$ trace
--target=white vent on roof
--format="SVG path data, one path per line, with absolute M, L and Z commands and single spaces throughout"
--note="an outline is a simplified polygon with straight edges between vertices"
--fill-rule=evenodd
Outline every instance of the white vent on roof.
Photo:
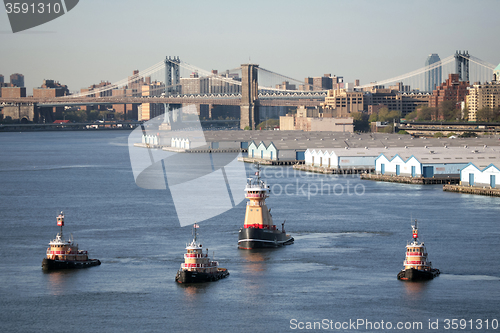
M 403 148 L 408 149 L 408 146 L 404 145 L 406 146 Z
M 348 150 L 348 147 L 345 147 L 345 150 Z
M 478 150 L 472 150 L 472 153 L 478 153 Z
M 468 148 L 466 144 L 465 146 L 463 147 L 467 149 Z
M 386 146 L 383 148 L 388 149 L 388 147 Z
M 428 148 L 427 144 L 426 146 L 425 144 L 424 148 Z
M 434 151 L 430 151 L 429 150 L 430 154 L 434 154 Z
M 365 146 L 365 149 L 368 150 L 368 147 Z

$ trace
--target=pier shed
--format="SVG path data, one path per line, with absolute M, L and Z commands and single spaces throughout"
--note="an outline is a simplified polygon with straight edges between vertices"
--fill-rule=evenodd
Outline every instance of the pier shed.
M 353 148 L 345 147 L 343 148 L 311 149 L 306 150 L 305 155 L 305 165 L 315 167 L 323 167 L 337 169 L 357 169 L 359 168 L 372 169 L 375 163 L 375 159 L 383 152 L 384 148 L 376 147 Z
M 498 166 L 493 163 L 483 169 L 480 168 L 473 163 L 469 163 L 468 165 L 463 168 L 460 172 L 460 184 L 463 186 L 473 186 L 493 188 L 500 188 L 500 170 Z
M 435 178 L 448 178 L 450 177 L 459 178 L 461 169 L 465 168 L 469 163 L 480 164 L 494 162 L 500 160 L 500 155 L 498 147 L 493 148 L 481 147 L 434 147 L 395 149 L 389 149 L 376 158 L 375 163 L 375 173 L 381 175 L 412 177 Z
M 282 141 L 277 141 L 275 144 L 272 140 L 266 145 L 262 140 L 258 145 L 253 141 L 250 142 L 248 146 L 248 158 L 256 159 L 260 159 L 274 161 L 304 161 L 304 154 L 307 149 L 305 143 L 294 141 L 284 140 Z

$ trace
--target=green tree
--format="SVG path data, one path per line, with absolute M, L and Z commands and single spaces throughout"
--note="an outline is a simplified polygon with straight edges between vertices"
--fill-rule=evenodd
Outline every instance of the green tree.
M 399 129 L 398 134 L 404 134 L 405 135 L 410 133 L 405 130 L 400 130 Z
M 400 117 L 400 112 L 396 110 L 391 111 L 386 108 L 382 108 L 379 110 L 378 117 L 378 121 L 379 121 L 383 122 L 396 120 L 399 121 Z
M 376 113 L 372 113 L 369 117 L 368 121 L 370 122 L 374 122 L 378 121 L 378 114 Z
M 416 110 L 412 112 L 407 114 L 405 117 L 406 121 L 407 119 L 408 121 L 417 119 L 418 115 L 417 111 Z
M 433 108 L 426 106 L 421 106 L 417 111 L 418 116 L 417 119 L 419 121 L 425 121 L 432 120 L 435 115 L 436 111 L 435 108 Z
M 72 111 L 65 111 L 64 114 L 64 119 L 73 122 L 86 122 L 87 120 L 87 112 L 84 110 L 74 110 Z
M 477 119 L 478 121 L 489 122 L 499 122 L 500 120 L 500 107 L 498 107 L 494 109 L 489 108 L 488 106 L 477 111 Z
M 355 131 L 364 132 L 368 132 L 370 129 L 368 116 L 366 113 L 360 112 L 354 112 L 350 114 L 353 119 L 354 129 Z
M 461 114 L 460 110 L 456 108 L 456 102 L 452 100 L 445 100 L 440 103 L 437 111 L 438 115 L 438 118 L 448 121 L 457 120 L 461 118 Z
M 441 132 L 437 132 L 435 133 L 434 133 L 433 137 L 436 138 L 444 137 L 444 134 Z
M 89 110 L 91 111 L 87 111 L 87 121 L 92 121 L 99 120 L 99 110 Z
M 269 119 L 265 121 L 258 124 L 256 128 L 259 129 L 272 129 L 277 126 L 279 126 L 279 120 L 277 119 Z
M 245 130 L 250 130 L 250 127 L 249 126 L 245 126 L 244 129 Z
M 474 132 L 464 132 L 464 133 L 459 136 L 459 137 L 464 138 L 473 137 L 477 137 L 477 134 Z
M 390 124 L 386 126 L 386 128 L 385 126 L 381 132 L 384 133 L 392 133 L 394 132 L 394 128 L 393 124 Z

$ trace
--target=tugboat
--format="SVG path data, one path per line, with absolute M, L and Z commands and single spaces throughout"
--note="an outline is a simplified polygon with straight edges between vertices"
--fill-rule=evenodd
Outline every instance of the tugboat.
M 72 235 L 68 241 L 63 239 L 64 214 L 62 211 L 57 218 L 57 225 L 61 227 L 61 232 L 56 235 L 56 238 L 49 243 L 50 247 L 47 249 L 46 258 L 43 259 L 42 264 L 42 269 L 47 271 L 51 270 L 73 268 L 83 268 L 100 265 L 102 263 L 97 259 L 89 259 L 87 251 L 78 250 L 78 244 L 75 244 Z
M 260 169 L 259 165 L 254 178 L 248 178 L 246 188 L 245 186 L 246 198 L 250 200 L 247 203 L 244 225 L 239 231 L 238 248 L 243 249 L 270 248 L 293 244 L 294 238 L 285 232 L 284 223 L 283 221 L 281 230 L 277 230 L 276 226 L 273 224 L 273 220 L 270 212 L 266 205 L 265 200 L 269 195 L 269 187 L 264 181 L 260 179 Z
M 194 238 L 190 244 L 186 244 L 187 253 L 184 254 L 185 262 L 181 264 L 181 266 L 175 277 L 175 281 L 179 283 L 196 283 L 214 281 L 227 277 L 229 273 L 227 269 L 218 267 L 218 262 L 210 260 L 208 256 L 208 247 L 206 250 L 206 254 L 203 254 L 202 244 L 197 241 L 197 230 L 199 227 L 197 223 L 194 223 L 193 230 Z
M 424 243 L 419 243 L 418 238 L 417 220 L 415 220 L 415 225 L 412 225 L 413 233 L 413 242 L 406 245 L 406 257 L 404 263 L 405 268 L 400 272 L 398 273 L 397 278 L 401 280 L 412 281 L 428 280 L 432 279 L 440 274 L 439 269 L 432 268 L 431 262 L 427 260 L 428 254 L 424 245 Z

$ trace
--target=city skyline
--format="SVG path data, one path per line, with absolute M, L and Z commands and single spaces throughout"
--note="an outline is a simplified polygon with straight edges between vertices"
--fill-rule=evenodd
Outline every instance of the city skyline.
M 216 69 L 220 71 L 237 67 L 249 62 L 301 81 L 306 77 L 321 76 L 326 73 L 343 76 L 348 83 L 358 79 L 364 84 L 389 78 L 420 68 L 429 54 L 436 53 L 442 58 L 454 54 L 456 50 L 467 50 L 475 56 L 493 64 L 500 62 L 500 45 L 489 40 L 499 28 L 494 14 L 500 9 L 500 3 L 496 1 L 480 1 L 473 7 L 466 1 L 454 1 L 401 3 L 396 1 L 366 1 L 348 2 L 316 1 L 305 3 L 293 1 L 258 1 L 242 4 L 226 1 L 181 3 L 118 1 L 83 1 L 73 10 L 57 19 L 35 28 L 15 34 L 11 32 L 6 13 L 0 13 L 0 37 L 7 48 L 0 56 L 0 74 L 7 78 L 14 73 L 24 73 L 28 95 L 46 79 L 57 80 L 74 92 L 103 80 L 113 82 L 126 78 L 134 68 L 142 70 L 162 60 L 167 56 L 179 56 L 182 60 L 207 70 Z

